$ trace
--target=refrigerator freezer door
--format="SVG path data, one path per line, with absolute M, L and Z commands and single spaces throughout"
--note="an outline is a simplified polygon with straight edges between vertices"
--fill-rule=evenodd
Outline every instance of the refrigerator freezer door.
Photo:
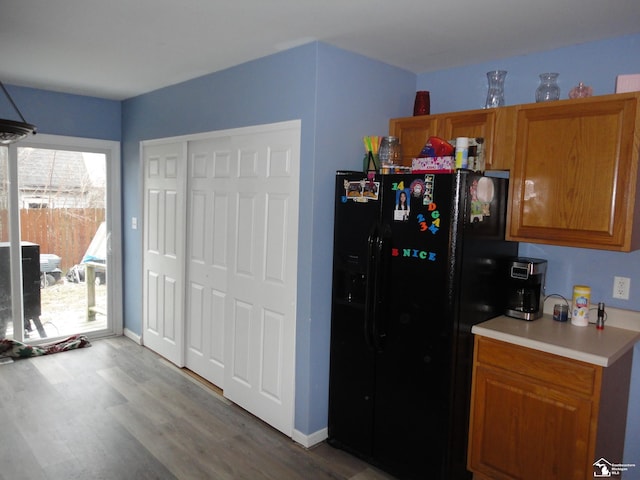
M 380 211 L 380 202 L 377 192 L 379 180 L 369 181 L 360 172 L 346 175 L 338 175 L 336 181 L 331 337 L 331 347 L 328 432 L 329 443 L 368 459 L 372 461 L 375 370 L 374 352 L 371 346 L 371 324 L 365 321 L 365 311 L 373 308 L 366 303 L 374 300 L 366 293 L 374 284 L 374 279 L 368 279 L 370 250 L 368 246 L 377 243 L 375 239 Z

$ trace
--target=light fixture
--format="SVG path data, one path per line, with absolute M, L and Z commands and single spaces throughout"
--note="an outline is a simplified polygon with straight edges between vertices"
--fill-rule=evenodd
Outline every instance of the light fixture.
M 0 119 L 0 144 L 7 145 L 18 141 L 25 137 L 30 133 L 36 134 L 36 126 L 27 123 L 3 84 L 0 81 L 0 86 L 9 101 L 22 120 L 22 122 L 5 119 Z

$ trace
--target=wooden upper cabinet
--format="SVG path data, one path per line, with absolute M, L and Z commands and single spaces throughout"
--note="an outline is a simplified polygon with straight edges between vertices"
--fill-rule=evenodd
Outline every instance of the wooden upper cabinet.
M 479 111 L 461 112 L 455 113 L 442 116 L 439 131 L 443 139 L 452 140 L 458 137 L 466 137 L 475 138 L 482 137 L 485 141 L 485 156 L 486 168 L 492 169 L 492 154 L 494 141 L 495 121 L 495 110 L 477 110 Z
M 485 139 L 485 160 L 487 169 L 509 169 L 513 156 L 511 146 L 502 146 L 513 139 L 513 135 L 506 135 L 496 138 L 496 125 L 503 125 L 505 131 L 514 124 L 509 119 L 508 107 L 503 109 L 478 110 L 414 117 L 390 119 L 390 135 L 399 137 L 403 153 L 403 165 L 411 166 L 411 159 L 417 157 L 430 136 L 436 136 L 445 140 L 452 140 L 458 137 L 469 137 L 474 138 L 481 137 Z
M 411 166 L 411 159 L 417 157 L 426 143 L 428 138 L 432 136 L 437 136 L 438 130 L 437 131 L 438 117 L 429 115 L 427 116 L 420 116 L 391 119 L 390 124 L 389 135 L 398 137 L 402 148 L 403 160 L 402 164 L 406 166 Z
M 417 157 L 431 135 L 450 140 L 461 136 L 485 138 L 486 170 L 510 170 L 510 199 L 507 239 L 515 241 L 622 251 L 640 250 L 640 195 L 636 195 L 640 146 L 640 92 L 634 92 L 544 103 L 536 103 L 489 109 L 390 119 L 390 135 L 399 137 L 403 152 L 403 165 L 411 166 L 411 158 Z
M 638 179 L 638 157 L 640 145 L 640 109 L 638 105 L 639 94 L 619 94 L 541 104 L 522 105 L 517 108 L 515 157 L 511 176 L 509 240 L 579 247 L 627 251 L 640 248 L 639 224 L 640 210 L 636 196 L 636 187 Z

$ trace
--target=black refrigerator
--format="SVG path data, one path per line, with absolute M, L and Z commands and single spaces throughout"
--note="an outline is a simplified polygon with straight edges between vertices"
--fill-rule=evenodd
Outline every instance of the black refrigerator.
M 471 475 L 466 469 L 466 459 L 473 350 L 472 325 L 504 313 L 507 259 L 517 255 L 518 243 L 505 241 L 508 178 L 499 178 L 464 170 L 453 173 L 405 174 L 367 176 L 361 172 L 338 172 L 336 178 L 328 433 L 328 443 L 354 454 L 402 479 L 470 479 Z

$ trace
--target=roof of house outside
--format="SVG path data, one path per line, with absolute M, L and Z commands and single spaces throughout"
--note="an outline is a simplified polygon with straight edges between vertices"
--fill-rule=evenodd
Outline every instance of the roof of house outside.
M 19 173 L 19 183 L 22 190 L 41 189 L 52 191 L 64 190 L 69 191 L 86 189 L 91 186 L 91 179 L 89 175 L 81 152 L 27 148 L 20 148 L 18 157 Z

